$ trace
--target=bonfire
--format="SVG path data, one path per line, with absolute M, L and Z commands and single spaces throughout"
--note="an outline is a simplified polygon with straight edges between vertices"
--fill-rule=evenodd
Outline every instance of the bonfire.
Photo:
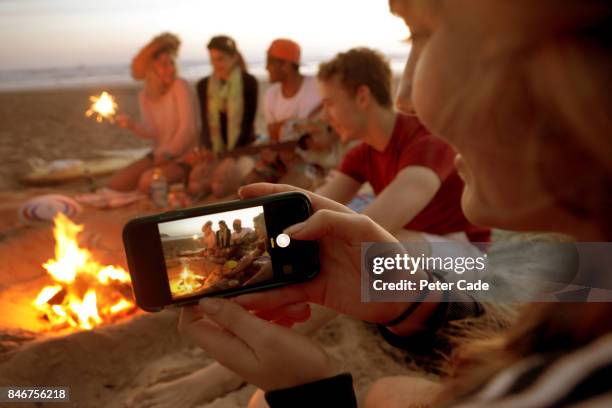
M 78 235 L 83 229 L 82 225 L 75 224 L 61 212 L 54 218 L 55 258 L 49 260 L 42 265 L 53 280 L 52 284 L 44 287 L 33 302 L 34 307 L 40 312 L 41 317 L 47 320 L 53 328 L 71 327 L 88 330 L 107 322 L 112 321 L 133 311 L 135 306 L 132 296 L 129 274 L 122 267 L 111 265 L 104 265 L 95 260 L 90 251 L 79 246 Z
M 204 282 L 205 278 L 192 272 L 187 264 L 183 264 L 183 267 L 178 279 L 174 279 L 170 281 L 172 292 L 179 296 L 193 293 L 205 287 Z

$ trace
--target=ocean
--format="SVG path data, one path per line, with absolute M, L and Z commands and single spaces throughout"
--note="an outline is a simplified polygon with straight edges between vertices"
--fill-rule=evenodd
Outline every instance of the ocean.
M 52 89 L 73 88 L 87 86 L 95 87 L 100 86 L 128 85 L 136 82 L 131 78 L 129 65 L 110 65 L 62 67 L 52 68 L 28 69 L 0 70 L 0 91 Z M 207 60 L 187 60 L 179 62 L 179 73 L 185 80 L 194 81 L 210 74 L 212 69 Z M 265 69 L 265 61 L 248 61 L 249 71 L 258 78 L 267 78 L 267 73 Z M 405 63 L 406 55 L 396 55 L 389 58 L 394 74 L 401 74 Z M 301 72 L 308 75 L 315 75 L 319 63 L 324 59 L 314 59 L 303 62 Z

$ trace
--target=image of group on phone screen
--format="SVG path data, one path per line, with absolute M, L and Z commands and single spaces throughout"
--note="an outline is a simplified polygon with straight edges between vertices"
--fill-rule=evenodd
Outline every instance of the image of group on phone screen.
M 171 293 L 173 299 L 246 286 L 267 281 L 273 277 L 271 258 L 266 247 L 268 241 L 263 206 L 250 208 L 162 223 L 158 225 Z

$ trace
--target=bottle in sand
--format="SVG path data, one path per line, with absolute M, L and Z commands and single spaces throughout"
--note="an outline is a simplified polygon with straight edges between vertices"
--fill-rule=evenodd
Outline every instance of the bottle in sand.
M 163 208 L 167 207 L 168 191 L 168 185 L 166 180 L 160 168 L 156 168 L 153 173 L 152 180 L 149 189 L 150 198 L 155 207 L 159 208 Z

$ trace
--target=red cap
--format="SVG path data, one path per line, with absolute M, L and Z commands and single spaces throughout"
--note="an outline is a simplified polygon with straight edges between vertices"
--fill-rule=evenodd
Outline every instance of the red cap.
M 296 64 L 300 64 L 300 58 L 301 50 L 299 45 L 295 42 L 289 39 L 275 39 L 271 44 L 268 50 L 268 55 L 271 57 L 291 62 Z

